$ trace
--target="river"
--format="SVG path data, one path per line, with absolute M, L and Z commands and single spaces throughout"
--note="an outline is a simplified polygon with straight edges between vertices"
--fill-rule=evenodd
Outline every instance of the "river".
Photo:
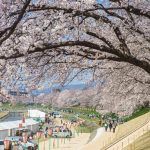
M 22 119 L 22 115 L 20 113 L 16 112 L 11 112 L 8 117 L 7 117 L 4 119 L 0 120 L 0 122 L 4 122 L 11 121 L 21 120 Z

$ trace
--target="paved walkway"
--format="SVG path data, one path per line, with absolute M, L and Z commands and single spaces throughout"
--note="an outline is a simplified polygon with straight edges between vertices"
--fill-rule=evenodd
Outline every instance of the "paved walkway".
M 150 121 L 144 125 L 140 127 L 134 131 L 130 134 L 124 137 L 115 143 L 111 145 L 104 149 L 104 147 L 110 143 L 115 137 L 118 130 L 118 128 L 116 128 L 116 133 L 110 132 L 109 131 L 107 132 L 104 131 L 104 128 L 99 128 L 97 131 L 97 133 L 93 140 L 91 142 L 87 143 L 89 139 L 90 135 L 91 134 L 86 133 L 80 134 L 79 135 L 78 137 L 77 133 L 75 137 L 70 139 L 70 140 L 65 138 L 59 139 L 51 139 L 51 145 L 50 149 L 49 148 L 49 141 L 41 142 L 40 145 L 40 150 L 100 150 L 122 150 L 129 144 L 133 142 L 140 136 L 147 132 L 149 129 L 150 131 Z M 60 124 L 60 119 L 57 119 L 55 120 L 56 124 Z M 74 132 L 73 130 L 72 132 Z
M 150 130 L 150 121 L 148 122 L 144 125 L 140 127 L 134 131 L 130 134 L 129 134 L 121 139 L 117 141 L 113 144 L 104 149 L 103 147 L 107 145 L 109 143 L 106 143 L 112 141 L 115 137 L 115 133 L 109 132 L 104 132 L 104 128 L 102 131 L 102 129 L 98 129 L 96 137 L 89 143 L 83 146 L 80 150 L 102 150 L 100 149 L 107 150 L 122 150 L 128 145 L 131 143 L 132 143 L 139 137 Z
M 90 133 L 81 133 L 77 134 L 77 133 L 72 126 L 71 130 L 73 134 L 73 137 L 71 138 L 51 138 L 50 140 L 48 139 L 44 142 L 45 141 L 41 142 L 40 141 L 40 145 L 39 150 L 78 150 L 86 144 L 87 144 L 88 141 L 90 136 Z M 55 120 L 54 118 L 54 123 L 57 125 L 63 125 L 61 124 L 61 120 L 60 118 L 56 118 Z M 65 122 L 67 121 L 64 121 L 62 118 L 63 122 Z
M 46 142 L 41 142 L 40 145 L 40 150 L 79 150 L 82 146 L 86 144 L 90 136 L 90 134 L 88 133 L 79 133 L 79 135 L 75 134 L 75 137 L 69 139 L 65 138 L 51 138 L 50 141 L 48 140 L 44 141 Z M 49 144 L 50 142 L 50 147 L 49 149 Z
M 93 141 L 97 140 L 97 138 L 98 138 L 105 132 L 103 127 L 102 127 L 98 129 L 97 128 L 97 132 L 96 135 L 92 141 L 95 142 Z
M 97 131 L 97 133 L 94 139 L 90 142 L 82 147 L 80 150 L 99 150 L 107 144 L 109 138 L 109 142 L 110 141 L 114 138 L 115 134 L 112 132 L 107 131 L 109 132 L 105 132 L 103 126 L 101 129 L 100 127 Z

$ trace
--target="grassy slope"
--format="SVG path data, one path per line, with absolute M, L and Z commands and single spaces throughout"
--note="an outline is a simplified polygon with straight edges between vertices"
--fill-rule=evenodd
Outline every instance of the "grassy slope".
M 0 118 L 2 118 L 8 114 L 10 112 L 0 112 Z
M 74 114 L 79 114 L 79 118 L 81 118 L 85 120 L 85 124 L 84 125 L 77 128 L 76 130 L 80 132 L 89 133 L 90 133 L 97 129 L 99 126 L 98 124 L 99 120 L 96 116 L 96 118 L 90 118 L 89 119 L 88 114 L 93 114 L 98 115 L 100 114 L 93 109 L 92 110 L 88 108 L 86 109 L 84 108 L 82 109 L 78 107 L 72 107 L 74 108 L 69 108 L 73 110 L 73 113 L 64 113 L 63 116 L 66 120 L 71 120 L 71 118 L 75 118 L 76 115 Z
M 98 126 L 99 120 L 99 118 L 95 117 L 97 118 L 89 118 L 88 115 L 93 114 L 97 116 L 100 116 L 100 114 L 93 109 L 89 108 L 82 108 L 82 109 L 78 107 L 73 107 L 71 108 L 74 112 L 75 113 L 79 113 L 79 117 L 85 119 L 85 120 L 91 122 L 95 122 Z
M 124 118 L 125 123 L 126 122 L 130 120 L 134 119 L 142 115 L 144 115 L 144 114 L 149 112 L 150 110 L 150 108 L 143 108 L 139 110 L 134 112 L 133 113 L 131 116 Z
M 0 109 L 11 111 L 17 110 L 20 111 L 24 111 L 30 109 L 37 109 L 43 111 L 49 111 L 49 109 L 45 106 L 43 106 L 40 104 L 27 105 L 27 104 L 20 103 L 14 104 L 7 103 L 3 104 L 1 107 L 0 105 Z

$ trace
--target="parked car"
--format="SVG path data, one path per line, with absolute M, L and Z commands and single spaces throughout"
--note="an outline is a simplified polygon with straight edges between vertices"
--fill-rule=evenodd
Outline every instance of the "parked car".
M 56 118 L 62 118 L 62 115 L 58 112 L 57 111 L 49 113 L 50 115 Z
M 72 134 L 71 130 L 60 130 L 59 132 L 55 132 L 55 130 L 52 135 L 52 136 L 57 138 L 58 137 L 64 137 L 68 138 L 72 136 Z
M 4 141 L 2 140 L 0 140 L 0 150 L 4 150 Z
M 56 118 L 62 118 L 62 116 L 59 112 L 55 112 L 54 111 L 53 116 L 56 116 Z

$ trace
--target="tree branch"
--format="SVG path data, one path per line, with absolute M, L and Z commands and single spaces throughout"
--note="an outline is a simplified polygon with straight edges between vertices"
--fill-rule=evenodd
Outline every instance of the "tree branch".
M 13 24 L 12 26 L 8 28 L 3 31 L 2 30 L 0 34 L 2 35 L 0 37 L 9 30 L 11 30 L 7 33 L 9 34 L 5 34 L 7 35 L 0 40 L 0 45 L 2 45 L 2 43 L 12 35 L 20 21 L 21 21 L 23 17 L 25 12 L 26 12 L 26 10 L 29 5 L 31 1 L 32 0 L 27 0 L 25 4 L 20 12 L 20 13 L 17 19 Z

